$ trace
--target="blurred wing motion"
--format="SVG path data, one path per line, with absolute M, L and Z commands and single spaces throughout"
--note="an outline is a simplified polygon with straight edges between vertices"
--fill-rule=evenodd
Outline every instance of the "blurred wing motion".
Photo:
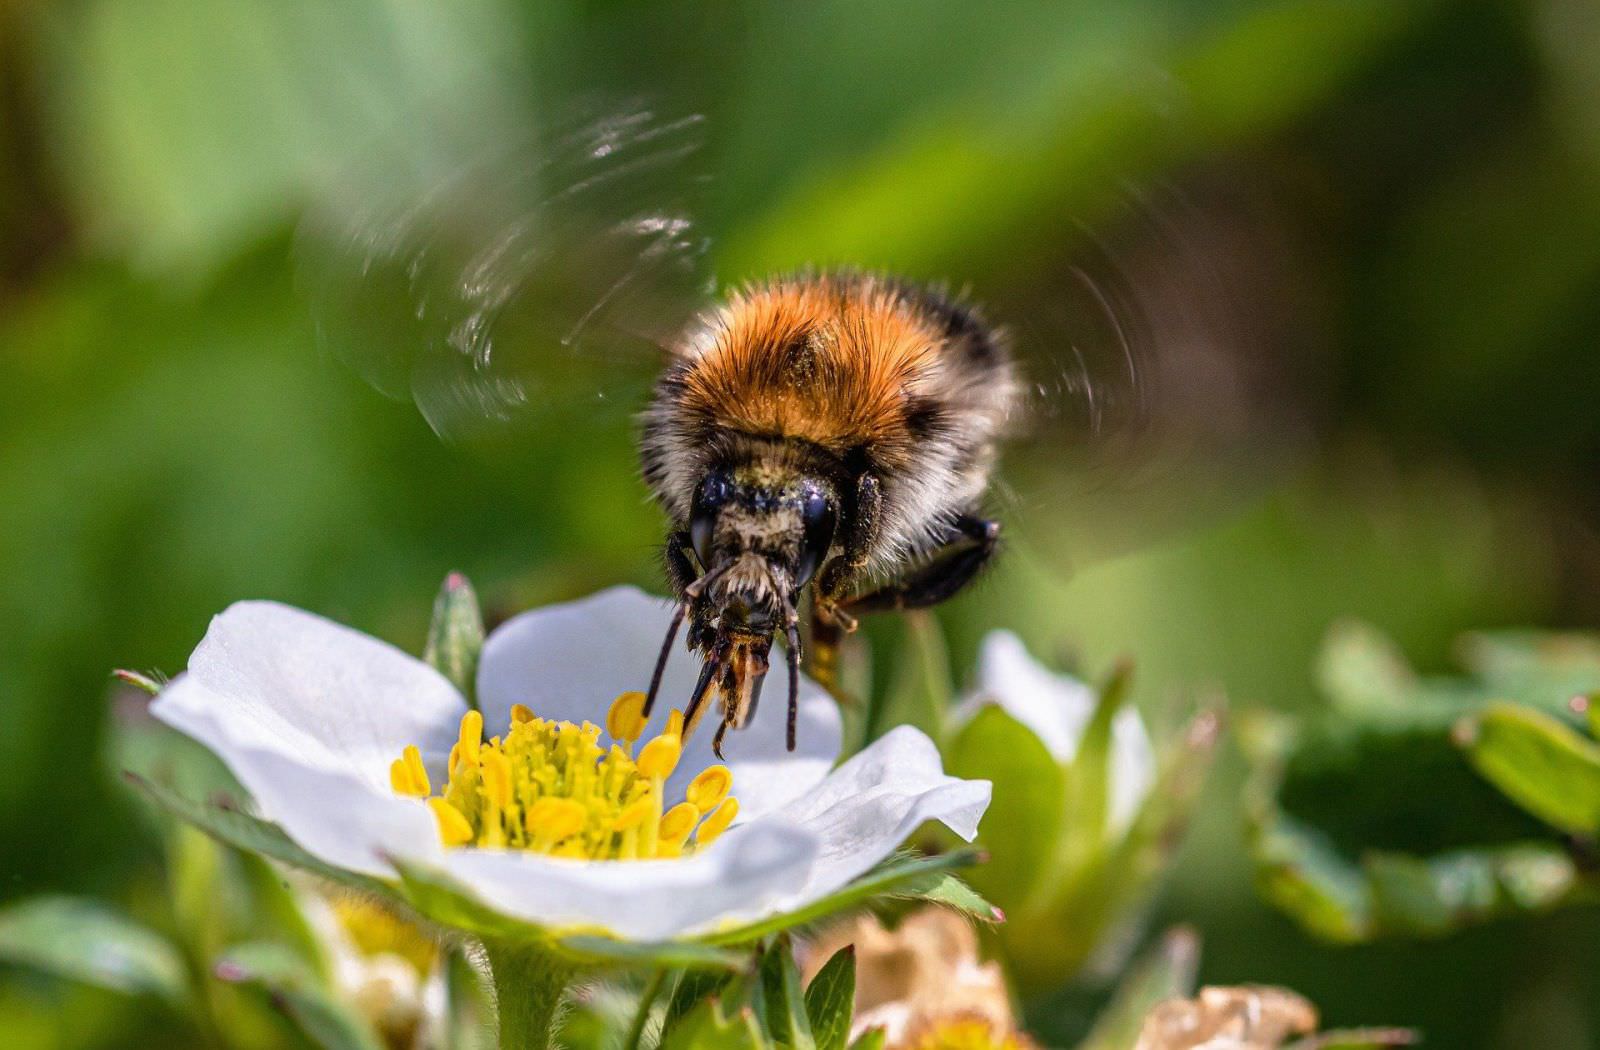
M 608 391 L 646 382 L 660 363 L 653 350 L 665 345 L 707 301 L 706 243 L 693 224 L 693 203 L 705 180 L 694 172 L 704 141 L 699 117 L 664 120 L 642 110 L 579 121 L 537 136 L 418 186 L 401 184 L 379 199 L 345 200 L 307 216 L 297 241 L 299 267 L 325 343 L 369 382 L 391 397 L 414 399 L 435 432 L 452 439 L 530 411 L 594 406 Z
M 1094 232 L 1079 229 L 1060 258 L 1043 261 L 992 299 L 994 317 L 1023 320 L 1008 326 L 1027 388 L 1023 417 L 1005 453 L 1001 500 L 1026 537 L 1049 540 L 1051 549 L 1062 549 L 1058 527 L 1063 520 L 1086 526 L 1072 544 L 1073 561 L 1120 553 L 1231 506 L 1283 473 L 1308 448 L 1319 401 L 1317 323 L 1290 235 L 1268 210 L 1230 186 L 1226 191 L 1195 189 L 1130 192 Z

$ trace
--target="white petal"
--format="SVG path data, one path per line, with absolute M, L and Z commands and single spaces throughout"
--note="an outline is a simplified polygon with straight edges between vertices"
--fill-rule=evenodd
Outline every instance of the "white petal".
M 1053 672 L 1036 661 L 1014 633 L 1001 630 L 987 635 L 980 649 L 976 691 L 962 707 L 967 718 L 983 703 L 997 703 L 1011 716 L 1034 731 L 1052 755 L 1062 762 L 1071 761 L 1094 710 L 1097 698 L 1092 687 L 1069 675 Z M 1118 712 L 1112 723 L 1111 784 L 1108 819 L 1113 828 L 1125 827 L 1153 782 L 1155 761 L 1149 737 L 1137 710 L 1130 705 Z
M 489 734 L 503 732 L 512 704 L 523 703 L 542 717 L 603 724 L 610 704 L 621 692 L 646 689 L 671 616 L 671 605 L 632 587 L 614 587 L 577 601 L 532 610 L 511 619 L 491 634 L 485 646 L 478 675 L 478 694 Z M 786 752 L 786 680 L 781 651 L 774 647 L 772 668 L 757 714 L 747 729 L 729 732 L 724 745 L 744 823 L 780 806 L 820 782 L 839 754 L 842 728 L 837 704 L 819 685 L 801 676 L 796 752 Z M 700 662 L 683 649 L 681 632 L 666 670 L 648 734 L 661 730 L 669 711 L 688 702 Z M 693 776 L 717 761 L 711 750 L 713 712 L 690 741 L 680 765 L 667 787 L 668 798 L 677 798 Z
M 417 840 L 437 842 L 431 816 L 417 803 L 392 797 L 387 767 L 410 742 L 438 761 L 447 753 L 465 704 L 449 682 L 427 665 L 367 635 L 275 602 L 237 603 L 216 618 L 190 660 L 189 671 L 169 684 L 151 705 L 152 714 L 210 747 L 250 792 L 263 817 L 276 822 L 303 847 L 327 862 L 372 874 L 387 873 L 376 854 Z
M 815 789 L 779 810 L 774 817 L 794 823 L 819 837 L 819 853 L 803 888 L 784 906 L 797 907 L 839 888 L 890 855 L 923 823 L 936 819 L 970 842 L 990 801 L 991 785 L 986 781 L 969 781 L 945 775 L 936 746 L 925 734 L 907 725 L 890 731 L 834 771 Z
M 651 941 L 718 929 L 729 913 L 769 914 L 780 898 L 799 889 L 818 847 L 814 835 L 800 828 L 770 820 L 733 829 L 706 850 L 683 858 L 659 861 L 578 862 L 524 852 L 469 849 L 444 851 L 443 868 L 493 907 L 507 914 L 547 926 L 585 932 L 602 929 L 624 938 Z

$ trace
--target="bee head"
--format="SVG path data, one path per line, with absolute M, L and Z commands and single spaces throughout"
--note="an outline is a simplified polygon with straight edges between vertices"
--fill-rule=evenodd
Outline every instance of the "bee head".
M 838 521 L 838 506 L 833 489 L 824 479 L 808 475 L 719 468 L 709 472 L 697 487 L 691 507 L 689 531 L 695 554 L 708 574 L 716 574 L 710 593 L 728 624 L 771 632 L 782 609 L 789 606 L 822 565 L 832 544 Z

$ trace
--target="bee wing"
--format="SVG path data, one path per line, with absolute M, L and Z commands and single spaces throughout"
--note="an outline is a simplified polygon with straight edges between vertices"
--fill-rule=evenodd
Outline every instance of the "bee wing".
M 706 261 L 708 245 L 694 224 L 694 206 L 706 180 L 697 168 L 704 141 L 702 120 L 695 116 L 667 119 L 636 107 L 566 122 L 448 172 L 416 178 L 375 199 L 338 200 L 305 218 L 297 242 L 299 270 L 325 344 L 381 392 L 416 403 L 435 432 L 450 439 L 533 412 L 592 408 L 618 389 L 642 385 L 659 365 L 660 351 L 704 304 L 713 290 Z
M 1298 462 L 1312 442 L 1321 390 L 1316 313 L 1292 241 L 1269 208 L 1242 188 L 1203 186 L 1130 190 L 1106 221 L 1080 229 L 1072 250 L 1040 268 L 1035 283 L 1012 286 L 1018 305 L 997 315 L 1029 318 L 1009 331 L 1026 392 L 998 488 L 1025 540 L 1055 529 L 1063 516 L 1094 524 L 1084 531 L 1091 549 L 1074 543 L 1074 561 L 1118 553 L 1235 504 Z M 1054 531 L 1040 549 L 1061 550 L 1060 533 Z

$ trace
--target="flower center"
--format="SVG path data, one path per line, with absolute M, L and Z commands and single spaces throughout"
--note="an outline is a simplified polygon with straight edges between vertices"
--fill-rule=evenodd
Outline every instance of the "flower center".
M 435 816 L 443 844 L 450 846 L 521 849 L 582 860 L 626 860 L 676 857 L 710 844 L 725 831 L 739 811 L 737 801 L 728 795 L 733 776 L 725 766 L 710 766 L 691 781 L 684 800 L 668 808 L 663 787 L 682 756 L 683 716 L 674 710 L 663 733 L 633 750 L 645 726 L 642 693 L 630 692 L 618 697 L 606 718 L 610 747 L 602 746 L 600 726 L 541 719 L 521 704 L 513 707 L 507 734 L 484 741 L 482 714 L 471 710 L 462 717 L 458 739 L 449 756 L 447 785 L 434 796 L 418 748 L 409 745 L 391 767 L 391 785 L 398 795 L 426 799 Z

